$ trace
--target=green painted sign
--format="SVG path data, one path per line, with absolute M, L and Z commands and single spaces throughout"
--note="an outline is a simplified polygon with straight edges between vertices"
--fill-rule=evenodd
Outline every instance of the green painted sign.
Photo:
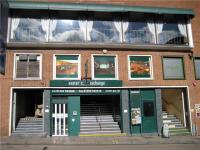
M 65 89 L 61 90 L 51 90 L 51 93 L 54 95 L 70 94 L 103 94 L 101 93 L 106 94 L 120 94 L 121 90 L 117 90 L 107 89 L 106 90 L 100 89 Z
M 122 87 L 122 80 L 86 80 L 88 81 L 84 80 L 51 80 L 50 82 L 50 86 L 53 87 Z

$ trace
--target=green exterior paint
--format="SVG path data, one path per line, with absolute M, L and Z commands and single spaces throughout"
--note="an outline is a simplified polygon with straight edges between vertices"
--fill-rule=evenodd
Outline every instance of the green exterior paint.
M 138 90 L 133 90 L 135 91 L 130 91 L 130 102 L 129 100 L 130 104 L 130 118 L 131 116 L 131 108 L 141 108 L 141 103 L 140 105 L 141 100 L 140 95 L 140 91 Z M 133 125 L 131 123 L 131 134 L 140 134 L 141 132 L 141 124 Z M 131 117 L 130 120 L 131 122 Z
M 130 117 L 131 134 L 138 134 L 153 133 L 157 133 L 157 125 L 156 105 L 155 107 L 156 103 L 155 90 L 153 89 L 142 89 L 138 90 L 134 90 L 130 91 L 130 101 L 129 99 L 130 107 L 130 115 L 131 113 L 131 108 L 140 108 L 141 110 L 141 124 L 132 125 L 131 120 L 132 119 Z M 143 108 L 149 108 L 153 108 L 153 111 L 149 111 L 146 109 Z M 131 115 L 129 116 L 131 117 Z
M 68 90 L 65 89 L 61 90 L 51 90 L 52 92 L 52 94 L 57 95 L 64 95 L 68 94 L 72 95 L 76 94 L 77 95 L 83 95 L 87 94 L 96 95 L 103 95 L 101 94 L 108 95 L 113 94 L 117 95 L 115 94 L 120 94 L 121 92 L 121 90 L 115 90 L 109 89 L 105 90 L 101 89 L 82 89 L 76 90 L 70 89 Z
M 34 9 L 53 10 L 62 10 L 81 11 L 88 11 L 107 12 L 140 12 L 145 13 L 164 14 L 178 14 L 194 16 L 195 14 L 193 10 L 189 9 L 184 9 L 170 8 L 154 7 L 134 6 L 117 5 L 113 5 L 97 4 L 99 5 L 93 4 L 88 4 L 74 3 L 70 3 L 58 2 L 60 3 L 52 2 L 31 2 L 27 0 L 22 1 L 12 0 L 8 0 L 10 8 L 19 9 Z
M 153 89 L 144 89 L 146 90 L 141 90 L 141 96 L 142 104 L 141 102 L 142 110 L 142 133 L 156 133 L 157 131 L 157 123 L 156 119 L 157 121 L 156 112 L 156 103 L 155 90 Z M 151 110 L 146 110 L 143 108 L 149 109 Z M 145 114 L 146 112 L 146 116 Z
M 96 80 L 86 80 L 88 81 L 84 80 L 51 80 L 50 83 L 50 87 L 122 87 L 122 80 L 100 80 L 102 81 Z
M 78 136 L 80 132 L 80 96 L 68 96 L 67 101 L 68 99 L 68 123 L 69 131 L 68 129 L 69 136 Z

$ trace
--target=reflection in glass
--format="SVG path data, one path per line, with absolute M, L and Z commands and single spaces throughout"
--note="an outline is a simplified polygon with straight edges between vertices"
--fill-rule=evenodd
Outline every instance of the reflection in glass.
M 154 24 L 142 22 L 127 22 L 123 24 L 124 30 L 124 41 L 128 43 L 145 44 L 154 44 L 155 42 L 155 31 Z
M 46 20 L 42 19 L 24 18 L 14 18 L 12 19 L 11 32 L 11 41 L 22 41 L 20 42 L 27 41 L 46 41 L 47 39 L 48 26 L 48 22 Z
M 184 19 L 179 19 L 178 18 L 179 22 L 177 22 L 177 18 L 174 16 L 164 16 L 163 19 L 163 21 L 160 21 L 157 25 L 158 43 L 159 44 L 188 44 L 187 35 L 186 22 L 185 24 Z
M 76 20 L 52 20 L 50 24 L 51 28 L 50 39 L 51 41 L 66 42 L 81 42 L 85 41 L 86 33 L 86 21 Z
M 117 43 L 121 42 L 120 38 L 121 26 L 121 22 L 107 21 L 89 21 L 87 26 L 88 28 L 88 32 L 89 36 L 88 41 L 92 42 L 96 42 L 113 43 L 111 42 Z

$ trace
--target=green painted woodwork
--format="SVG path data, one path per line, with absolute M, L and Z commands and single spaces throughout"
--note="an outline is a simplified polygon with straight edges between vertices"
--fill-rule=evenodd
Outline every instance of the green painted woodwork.
M 80 132 L 80 96 L 68 96 L 67 101 L 68 99 L 68 125 L 69 129 L 68 134 L 69 132 L 69 136 L 78 136 Z
M 101 81 L 97 80 L 88 80 L 86 83 L 86 80 L 51 80 L 50 82 L 50 86 L 53 87 L 122 87 L 122 80 L 99 80 Z
M 138 90 L 134 90 L 130 91 L 130 102 L 129 100 L 130 106 L 130 114 L 131 112 L 131 108 L 140 108 L 141 110 L 141 114 L 142 120 L 141 124 L 133 125 L 132 125 L 130 121 L 131 130 L 131 134 L 139 134 L 152 133 L 156 133 L 157 131 L 157 126 L 156 107 L 155 105 L 156 101 L 155 90 L 153 89 L 142 89 Z M 146 109 L 144 111 L 144 108 L 148 108 Z M 152 109 L 147 109 L 149 108 L 154 108 Z
M 189 9 L 184 9 L 170 8 L 154 7 L 134 6 L 119 5 L 99 4 L 86 4 L 76 3 L 52 2 L 35 2 L 26 0 L 22 1 L 18 0 L 8 0 L 10 8 L 19 9 L 36 9 L 41 10 L 39 9 L 46 10 L 62 10 L 81 11 L 88 11 L 107 12 L 140 12 L 145 13 L 164 14 L 177 14 L 194 16 L 195 14 L 193 10 Z
M 141 100 L 140 95 L 140 91 L 138 90 L 133 90 L 135 91 L 130 91 L 130 114 L 131 112 L 131 108 L 140 108 L 141 106 L 140 107 L 141 103 L 140 105 Z M 141 124 L 133 125 L 131 123 L 130 127 L 131 125 L 131 134 L 140 134 L 141 132 Z M 131 113 L 130 116 L 131 117 Z M 131 118 L 130 119 L 131 122 Z
M 142 133 L 156 133 L 157 131 L 157 124 L 156 109 L 155 102 L 156 104 L 155 90 L 153 89 L 147 89 L 145 90 L 141 90 L 141 96 L 142 104 L 141 102 L 142 110 Z M 146 108 L 146 110 L 143 109 Z

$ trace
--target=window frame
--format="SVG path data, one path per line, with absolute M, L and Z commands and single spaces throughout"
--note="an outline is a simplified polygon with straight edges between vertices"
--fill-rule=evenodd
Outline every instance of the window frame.
M 106 54 L 92 54 L 91 57 L 91 68 L 92 80 L 118 80 L 119 79 L 118 70 L 119 69 L 118 66 L 118 55 L 114 55 L 110 54 L 106 55 L 108 54 L 104 55 Z M 94 57 L 97 56 L 102 56 L 106 57 L 111 56 L 115 57 L 115 78 L 95 78 L 94 69 Z
M 81 55 L 79 54 L 53 54 L 53 80 L 80 80 L 81 78 Z M 78 56 L 78 77 L 76 78 L 56 78 L 56 56 Z
M 14 53 L 14 58 L 13 73 L 13 80 L 42 80 L 42 68 L 43 70 L 42 65 L 42 60 L 43 58 L 41 53 Z M 40 56 L 39 57 L 40 64 L 39 65 L 40 69 L 39 67 L 39 77 L 33 77 L 21 78 L 17 78 L 16 76 L 17 62 L 17 55 L 34 55 L 32 54 L 36 55 Z
M 196 69 L 195 60 L 200 60 L 200 57 L 194 57 L 193 61 L 194 65 L 194 70 L 195 76 L 195 80 L 200 80 L 200 76 L 198 79 Z
M 162 56 L 162 70 L 163 76 L 163 80 L 186 80 L 185 67 L 184 60 L 184 56 Z M 183 74 L 183 78 L 166 78 L 164 72 L 164 61 L 163 60 L 166 58 L 172 58 L 173 59 L 174 58 L 181 59 L 182 65 Z
M 154 80 L 153 67 L 153 62 L 152 55 L 128 55 L 127 60 L 128 58 L 128 79 L 131 80 Z M 142 57 L 146 56 L 150 58 L 149 65 L 150 63 L 150 78 L 133 78 L 131 77 L 130 64 L 130 57 L 132 56 L 142 56 Z

